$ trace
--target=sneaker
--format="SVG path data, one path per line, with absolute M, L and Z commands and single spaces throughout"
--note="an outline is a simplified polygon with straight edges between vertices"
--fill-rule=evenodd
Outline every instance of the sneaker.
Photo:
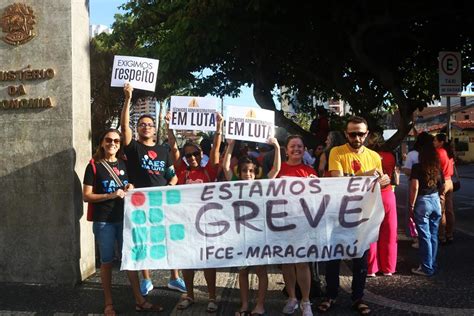
M 169 289 L 176 290 L 185 293 L 187 292 L 187 290 L 184 282 L 183 279 L 179 278 L 172 280 L 169 281 L 168 285 L 167 285 Z
M 303 301 L 301 302 L 302 316 L 313 316 L 312 308 L 311 307 L 311 303 L 309 301 L 303 302 Z
M 427 273 L 422 270 L 421 266 L 420 266 L 416 268 L 412 268 L 412 273 L 419 275 L 428 277 L 431 276 L 431 275 Z
M 376 277 L 376 274 L 375 273 L 371 273 L 366 275 L 368 276 L 366 277 L 371 278 Z
M 295 313 L 295 312 L 298 308 L 298 300 L 296 299 L 288 299 L 288 300 L 282 311 L 283 314 L 287 315 L 291 315 Z
M 141 282 L 140 287 L 140 291 L 142 295 L 142 296 L 146 296 L 154 288 L 151 280 L 149 279 L 143 279 Z
M 387 273 L 383 273 L 384 276 L 393 276 L 393 274 L 389 272 Z

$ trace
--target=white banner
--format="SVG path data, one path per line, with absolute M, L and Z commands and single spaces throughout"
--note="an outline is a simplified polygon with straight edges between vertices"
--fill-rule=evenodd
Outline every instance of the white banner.
M 225 128 L 226 132 L 225 134 L 226 138 L 232 139 L 265 143 L 269 137 L 273 137 L 275 125 L 274 122 L 274 112 L 269 110 L 265 110 L 257 108 L 236 106 L 227 106 L 227 109 L 225 117 L 226 126 Z
M 216 115 L 219 99 L 212 97 L 200 97 L 178 96 L 172 96 L 170 108 L 171 113 L 170 124 L 170 129 L 187 130 L 212 131 L 216 131 Z
M 270 180 L 222 182 L 136 189 L 126 196 L 121 270 L 164 269 L 181 269 L 260 265 L 345 259 L 360 257 L 378 237 L 379 228 L 384 216 L 379 184 L 374 177 L 343 177 L 339 178 L 285 178 Z
M 123 87 L 126 82 L 128 82 L 136 89 L 151 91 L 155 91 L 155 87 L 157 78 L 159 60 L 155 59 L 136 57 L 114 55 L 114 61 L 111 80 L 111 87 Z

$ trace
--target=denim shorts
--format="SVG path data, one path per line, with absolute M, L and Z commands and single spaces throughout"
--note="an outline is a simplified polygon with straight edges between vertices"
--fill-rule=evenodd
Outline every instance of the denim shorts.
M 110 223 L 108 222 L 93 222 L 93 232 L 99 246 L 100 257 L 101 263 L 109 263 L 113 262 L 115 251 L 115 242 L 116 240 L 120 251 L 122 249 L 123 237 L 123 222 Z

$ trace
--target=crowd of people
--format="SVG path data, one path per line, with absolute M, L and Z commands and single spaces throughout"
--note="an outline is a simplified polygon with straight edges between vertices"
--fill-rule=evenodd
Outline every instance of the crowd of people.
M 363 299 L 366 279 L 380 274 L 389 277 L 396 273 L 397 253 L 397 212 L 394 189 L 398 182 L 399 171 L 394 154 L 385 148 L 383 138 L 377 133 L 369 133 L 367 121 L 359 116 L 349 118 L 343 131 L 331 131 L 324 111 L 310 130 L 318 140 L 314 150 L 306 149 L 302 136 L 290 135 L 285 139 L 269 138 L 267 144 L 247 144 L 232 140 L 222 141 L 223 118 L 220 113 L 216 113 L 216 127 L 212 141 L 199 144 L 189 140 L 179 149 L 173 130 L 168 128 L 168 146 L 159 145 L 155 139 L 155 122 L 153 117 L 145 114 L 138 119 L 137 127 L 138 139 L 133 139 L 130 124 L 130 106 L 133 88 L 127 83 L 124 88 L 125 100 L 121 116 L 121 129 L 107 129 L 99 139 L 99 146 L 85 171 L 83 191 L 84 200 L 93 206 L 91 218 L 100 256 L 100 274 L 104 295 L 104 315 L 115 315 L 112 294 L 112 268 L 116 247 L 121 249 L 124 212 L 124 197 L 130 189 L 139 188 L 238 180 L 253 181 L 260 178 L 306 177 L 378 176 L 385 215 L 379 230 L 379 237 L 361 257 L 352 259 L 352 308 L 362 315 L 370 315 L 371 309 Z M 409 176 L 409 191 L 407 224 L 410 236 L 416 239 L 413 246 L 419 248 L 420 264 L 411 271 L 417 275 L 432 276 L 436 271 L 436 258 L 438 243 L 453 243 L 454 214 L 453 209 L 453 181 L 454 155 L 444 134 L 433 136 L 422 132 L 418 137 L 413 150 L 408 153 L 402 170 Z M 310 300 L 311 272 L 309 263 L 282 264 L 281 269 L 288 298 L 281 312 L 290 315 L 300 308 L 303 316 L 314 315 Z M 238 267 L 241 305 L 235 316 L 265 315 L 265 300 L 268 284 L 267 266 Z M 153 286 L 149 270 L 142 270 L 141 282 L 138 271 L 127 271 L 134 298 L 136 311 L 159 312 L 163 310 L 162 306 L 148 302 L 146 296 Z M 168 287 L 184 293 L 176 308 L 183 310 L 191 308 L 194 302 L 194 269 L 182 269 L 182 280 L 178 270 L 171 270 Z M 340 260 L 325 261 L 326 294 L 317 307 L 319 313 L 328 312 L 336 302 L 339 288 Z M 207 313 L 215 313 L 218 309 L 216 294 L 216 268 L 204 269 L 208 293 Z M 257 303 L 251 309 L 249 299 L 249 268 L 254 269 L 258 279 Z M 302 299 L 297 298 L 297 288 Z

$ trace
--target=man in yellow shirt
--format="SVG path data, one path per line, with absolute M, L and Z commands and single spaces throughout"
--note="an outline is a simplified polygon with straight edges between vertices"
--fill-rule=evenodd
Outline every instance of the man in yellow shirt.
M 335 147 L 331 150 L 329 157 L 329 170 L 332 177 L 353 176 L 370 176 L 375 175 L 379 176 L 379 182 L 382 188 L 390 184 L 390 180 L 389 176 L 383 173 L 381 161 L 379 154 L 367 148 L 363 145 L 369 131 L 367 122 L 364 118 L 353 116 L 347 122 L 345 132 L 347 143 L 343 145 Z M 353 259 L 353 268 L 352 293 L 351 297 L 353 304 L 353 308 L 358 311 L 360 315 L 369 315 L 372 311 L 362 300 L 367 274 L 367 262 L 368 250 L 366 250 L 361 258 L 357 258 Z M 339 280 L 340 260 L 327 261 L 326 268 L 326 272 L 327 296 L 319 306 L 318 308 L 320 312 L 327 312 L 335 302 L 338 294 Z

